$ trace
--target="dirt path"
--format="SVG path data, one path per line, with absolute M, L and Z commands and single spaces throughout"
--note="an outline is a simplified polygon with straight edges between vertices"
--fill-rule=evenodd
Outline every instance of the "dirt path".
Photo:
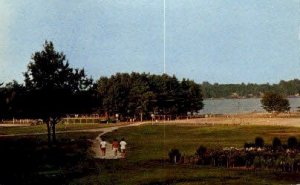
M 97 136 L 95 140 L 93 140 L 93 146 L 92 144 L 91 150 L 95 153 L 94 158 L 109 159 L 117 159 L 121 158 L 121 155 L 119 151 L 117 154 L 117 156 L 114 156 L 114 154 L 112 150 L 112 144 L 108 142 L 107 143 L 106 150 L 106 154 L 105 156 L 101 156 L 100 147 L 100 142 L 102 141 L 101 136 L 107 133 L 112 132 L 115 130 L 116 130 L 122 126 L 118 126 L 120 127 L 112 127 L 103 129 L 102 133 Z
M 110 127 L 101 129 L 101 133 L 97 136 L 93 142 L 91 149 L 94 153 L 95 153 L 94 158 L 103 159 L 119 159 L 121 158 L 121 154 L 118 150 L 117 156 L 114 156 L 114 154 L 112 150 L 112 144 L 108 142 L 107 143 L 106 150 L 106 154 L 105 156 L 101 156 L 100 147 L 100 142 L 102 141 L 101 136 L 108 133 L 118 129 L 122 127 L 139 126 L 144 124 L 148 122 L 137 122 L 139 123 L 135 123 L 128 125 L 122 126 Z

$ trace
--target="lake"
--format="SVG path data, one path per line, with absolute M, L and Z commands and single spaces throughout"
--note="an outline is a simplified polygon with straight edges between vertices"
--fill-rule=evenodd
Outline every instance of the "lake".
M 207 99 L 203 101 L 204 105 L 204 107 L 200 112 L 200 114 L 229 114 L 242 113 L 263 112 L 267 112 L 261 107 L 260 98 L 250 98 L 248 99 Z M 291 111 L 295 111 L 298 109 L 296 108 L 300 106 L 300 98 L 288 98 L 288 99 L 290 103 Z

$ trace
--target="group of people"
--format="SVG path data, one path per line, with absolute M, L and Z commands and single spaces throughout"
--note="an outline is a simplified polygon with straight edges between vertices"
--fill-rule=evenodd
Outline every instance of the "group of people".
M 126 147 L 127 143 L 126 143 L 124 138 L 123 137 L 119 143 L 117 139 L 115 139 L 113 140 L 112 145 L 112 149 L 114 153 L 114 157 L 117 157 L 119 149 L 120 148 L 121 153 L 121 157 L 124 158 L 125 158 L 126 154 Z M 103 140 L 102 138 L 102 141 L 100 143 L 101 155 L 104 157 L 106 155 L 106 151 L 107 143 L 104 138 Z

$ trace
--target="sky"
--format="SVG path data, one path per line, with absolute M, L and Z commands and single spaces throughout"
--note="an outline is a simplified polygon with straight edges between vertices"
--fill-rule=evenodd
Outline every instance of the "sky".
M 96 80 L 101 76 L 109 76 L 119 72 L 144 72 L 154 74 L 163 74 L 164 70 L 164 0 L 158 0 L 36 0 L 0 0 L 0 82 L 8 82 L 15 80 L 22 83 L 24 79 L 23 75 L 34 52 L 41 51 L 45 40 L 52 41 L 56 50 L 64 52 L 71 66 L 77 68 L 84 68 L 88 75 Z M 180 79 L 188 78 L 199 83 L 206 81 L 213 83 L 277 83 L 281 80 L 289 80 L 300 77 L 300 0 L 184 0 L 165 0 L 165 14 L 166 32 L 165 36 L 166 74 L 174 75 Z

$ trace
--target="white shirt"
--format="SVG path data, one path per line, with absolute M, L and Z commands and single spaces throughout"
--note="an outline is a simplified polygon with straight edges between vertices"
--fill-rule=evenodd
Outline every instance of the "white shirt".
M 126 149 L 126 147 L 127 143 L 125 141 L 121 141 L 120 144 L 120 148 L 122 149 Z
M 100 144 L 101 149 L 102 148 L 106 148 L 106 141 L 101 141 Z

